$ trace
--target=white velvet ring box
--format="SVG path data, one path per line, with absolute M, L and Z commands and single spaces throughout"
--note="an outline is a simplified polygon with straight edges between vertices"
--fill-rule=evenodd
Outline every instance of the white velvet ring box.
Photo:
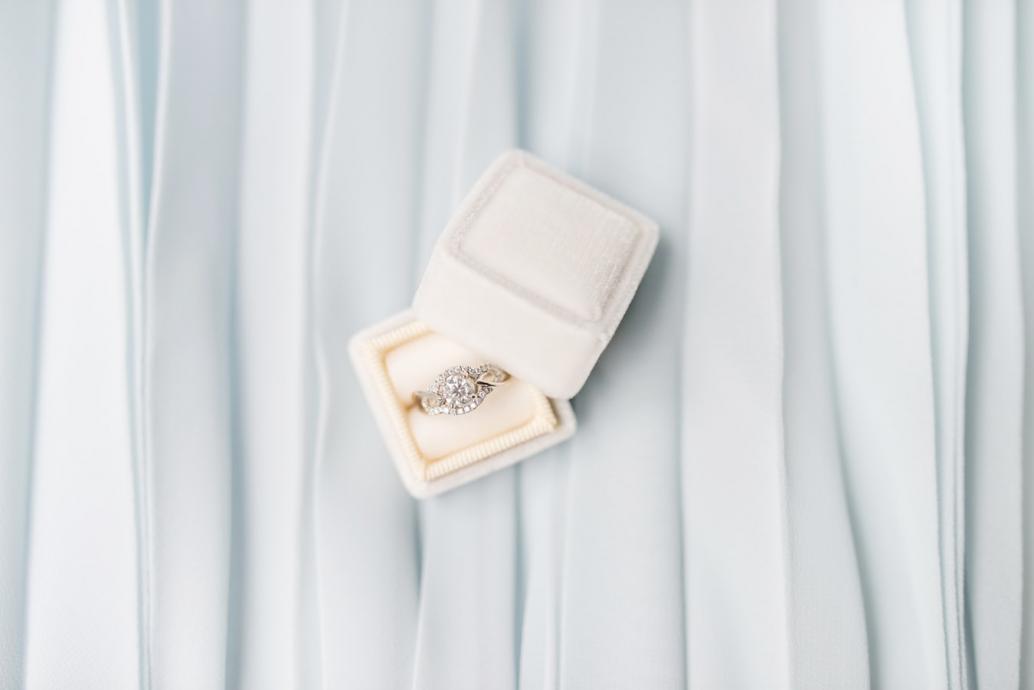
M 576 422 L 569 400 L 580 390 L 622 318 L 644 274 L 658 240 L 658 227 L 651 220 L 524 152 L 510 150 L 495 161 L 469 192 L 436 244 L 411 308 L 354 335 L 349 352 L 372 412 L 405 486 L 417 498 L 440 493 L 526 458 L 573 435 Z M 511 373 L 511 380 L 496 388 L 477 409 L 463 415 L 427 416 L 413 398 L 414 391 L 426 389 L 438 374 L 450 366 L 492 363 Z

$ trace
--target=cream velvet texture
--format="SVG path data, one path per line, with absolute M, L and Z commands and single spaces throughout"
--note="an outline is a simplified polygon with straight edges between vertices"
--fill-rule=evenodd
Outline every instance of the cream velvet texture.
M 783 0 L 612 2 L 441 0 L 431 3 L 370 0 L 0 2 L 0 688 L 403 689 L 996 690 L 1034 687 L 1034 108 L 1034 7 L 1031 0 Z M 418 504 L 396 478 L 345 351 L 352 333 L 408 306 L 434 243 L 466 190 L 496 154 L 520 146 L 651 216 L 662 228 L 658 253 L 627 315 L 575 402 L 580 431 L 570 442 L 457 490 Z
M 421 319 L 437 330 L 488 355 L 499 365 L 536 386 L 548 396 L 566 401 L 578 393 L 620 322 L 640 282 L 658 242 L 657 224 L 639 213 L 523 151 L 508 151 L 496 158 L 468 192 L 437 241 L 414 297 L 414 310 Z

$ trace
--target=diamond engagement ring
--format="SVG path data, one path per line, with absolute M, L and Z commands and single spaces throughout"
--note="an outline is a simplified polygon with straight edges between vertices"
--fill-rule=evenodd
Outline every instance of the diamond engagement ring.
M 483 364 L 473 367 L 464 365 L 451 367 L 439 374 L 427 391 L 416 391 L 414 397 L 427 415 L 461 415 L 469 413 L 478 407 L 495 387 L 509 379 L 509 374 L 497 366 L 490 364 Z

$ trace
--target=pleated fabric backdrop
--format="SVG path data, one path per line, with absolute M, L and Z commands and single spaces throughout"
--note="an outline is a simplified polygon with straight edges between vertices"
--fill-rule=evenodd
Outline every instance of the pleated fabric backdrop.
M 489 689 L 1034 689 L 1034 3 L 1030 0 L 725 1 L 375 0 L 130 0 L 42 2 L 0 1 L 0 689 Z M 575 405 L 581 428 L 573 441 L 448 495 L 417 504 L 402 491 L 363 402 L 344 350 L 352 332 L 407 305 L 434 240 L 467 187 L 502 149 L 522 146 L 648 214 L 662 225 L 661 244 L 638 297 Z

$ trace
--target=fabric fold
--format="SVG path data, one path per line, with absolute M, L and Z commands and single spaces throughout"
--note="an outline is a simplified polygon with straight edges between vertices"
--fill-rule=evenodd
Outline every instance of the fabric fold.
M 0 325 L 0 687 L 19 687 L 24 681 L 25 625 L 33 461 L 37 392 L 40 296 L 42 280 L 42 254 L 46 231 L 52 49 L 55 15 L 52 1 L 32 3 L 5 3 L 0 6 L 0 104 L 0 200 Z
M 788 544 L 787 605 L 791 686 L 797 690 L 830 688 L 868 688 L 870 679 L 866 622 L 858 559 L 841 452 L 842 443 L 833 376 L 829 313 L 823 125 L 823 95 L 819 64 L 820 37 L 817 19 L 820 1 L 791 0 L 780 3 L 779 33 L 781 158 L 779 219 L 783 312 L 784 370 L 783 393 Z
M 1024 534 L 1022 574 L 1023 594 L 1021 631 L 1020 688 L 1034 688 L 1034 584 L 1034 515 L 1034 2 L 1023 0 L 1017 4 L 1017 106 L 1018 128 L 1017 135 L 1018 179 L 1017 183 L 1018 217 L 1024 293 L 1025 356 L 1024 365 L 1023 506 Z
M 248 8 L 242 127 L 240 212 L 235 293 L 237 312 L 238 405 L 240 422 L 240 503 L 237 532 L 240 569 L 233 586 L 238 590 L 237 641 L 234 688 L 287 690 L 302 687 L 301 627 L 309 624 L 300 607 L 306 585 L 302 565 L 303 510 L 310 505 L 303 500 L 303 477 L 307 466 L 306 345 L 307 255 L 309 237 L 310 92 L 312 16 L 303 8 L 274 3 L 257 3 Z
M 966 410 L 966 592 L 975 684 L 978 688 L 1018 687 L 1019 681 L 1022 608 L 1023 510 L 1022 480 L 1024 325 L 1017 216 L 1017 53 L 1014 3 L 967 2 L 964 7 L 964 97 L 969 253 L 970 342 Z
M 136 531 L 138 628 L 138 650 L 141 687 L 148 688 L 150 683 L 151 634 L 150 607 L 151 560 L 150 517 L 147 476 L 146 408 L 145 399 L 147 372 L 145 364 L 145 295 L 147 224 L 149 214 L 153 165 L 154 86 L 158 76 L 152 62 L 142 60 L 141 55 L 157 53 L 157 35 L 143 28 L 156 30 L 157 3 L 110 0 L 107 4 L 110 64 L 114 88 L 117 164 L 117 194 L 118 216 L 122 240 L 123 278 L 125 287 L 126 373 L 130 449 L 134 488 L 134 519 Z
M 113 81 L 107 58 L 106 16 L 102 4 L 62 4 L 57 11 L 47 222 L 40 307 L 39 370 L 32 499 L 32 522 L 26 631 L 24 688 L 45 688 L 78 685 L 125 689 L 136 688 L 139 683 L 136 548 L 127 373 L 126 288 L 118 213 Z
M 909 0 L 905 6 L 923 161 L 930 307 L 930 346 L 933 368 L 942 589 L 947 677 L 950 689 L 969 688 L 964 593 L 965 534 L 965 410 L 968 333 L 968 280 L 965 190 L 966 178 L 963 142 L 962 73 L 962 3 L 952 2 L 937 4 Z
M 691 18 L 692 111 L 688 233 L 688 251 L 683 357 L 682 450 L 688 673 L 689 687 L 788 688 L 792 686 L 788 638 L 788 547 L 783 412 L 783 347 L 779 215 L 780 141 L 776 3 L 762 1 L 746 5 L 694 2 Z
M 233 514 L 238 510 L 234 468 L 240 462 L 238 437 L 235 275 L 237 269 L 236 246 L 239 220 L 241 91 L 243 48 L 243 6 L 239 3 L 178 2 L 162 5 L 154 175 L 147 235 L 145 365 L 148 374 L 145 392 L 147 443 L 145 471 L 150 551 L 150 674 L 146 682 L 156 687 L 224 688 L 227 684 L 228 652 L 237 646 L 231 627 L 234 565 Z
M 315 7 L 313 120 L 314 202 L 310 273 L 316 421 L 310 499 L 313 511 L 314 592 L 308 606 L 319 631 L 306 633 L 306 642 L 318 644 L 319 659 L 306 650 L 306 686 L 402 688 L 411 685 L 420 572 L 415 503 L 401 487 L 345 353 L 349 338 L 362 327 L 405 307 L 413 294 L 409 265 L 417 208 L 426 48 L 423 32 L 428 17 L 423 7 L 361 2 L 341 3 L 321 2 Z
M 921 148 L 909 57 L 903 4 L 883 3 L 878 5 L 824 4 L 820 7 L 824 159 L 830 335 L 848 500 L 859 560 L 867 627 L 871 682 L 874 687 L 906 688 L 947 687 L 941 579 L 925 213 Z

